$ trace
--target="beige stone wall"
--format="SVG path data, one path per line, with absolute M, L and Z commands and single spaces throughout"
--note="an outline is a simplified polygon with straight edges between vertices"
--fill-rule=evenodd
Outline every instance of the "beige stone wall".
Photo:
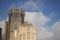
M 21 10 L 19 9 L 16 10 L 16 9 L 10 9 L 10 11 L 9 11 L 9 20 L 8 23 L 6 24 L 6 34 L 5 34 L 5 40 L 36 40 L 36 30 L 35 27 L 32 24 L 29 24 L 30 23 L 24 22 L 24 15 L 22 15 L 23 14 L 25 13 Z M 13 14 L 17 12 L 17 15 L 18 13 L 22 13 L 21 15 L 19 14 L 19 18 L 16 19 L 14 19 L 14 16 L 15 14 Z M 15 29 L 15 27 L 17 28 Z M 22 19 L 23 18 L 23 19 Z M 23 21 L 22 20 L 23 20 Z
M 26 25 L 22 25 L 19 29 L 19 31 L 18 35 L 20 35 L 20 39 L 23 40 L 36 40 L 36 30 L 34 26 L 28 24 L 24 24 Z
M 24 25 L 20 25 L 20 27 L 17 31 L 16 29 L 13 33 L 12 31 L 10 35 L 10 40 L 15 40 L 13 39 L 18 40 L 36 40 L 36 31 L 35 27 L 31 26 L 33 25 L 26 24 Z M 16 31 L 16 33 L 14 32 Z M 16 35 L 16 36 L 15 37 L 15 35 Z

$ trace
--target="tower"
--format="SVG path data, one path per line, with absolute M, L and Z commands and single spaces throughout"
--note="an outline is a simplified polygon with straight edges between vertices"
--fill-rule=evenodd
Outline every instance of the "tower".
M 23 10 L 21 9 L 15 8 L 11 8 L 9 11 L 8 16 L 9 14 L 9 18 L 7 22 L 6 20 L 5 26 L 6 25 L 5 31 L 6 29 L 5 34 L 5 40 L 14 40 L 15 35 L 15 31 L 16 31 L 20 28 L 19 25 L 22 25 L 24 22 L 24 18 L 25 14 Z
M 15 38 L 15 32 L 18 31 L 19 27 L 20 29 L 19 25 L 22 25 L 24 22 L 24 18 L 25 14 L 23 10 L 16 8 L 12 8 L 14 9 L 10 9 L 9 14 L 9 20 L 10 32 L 10 40 L 14 40 Z
M 13 8 L 9 10 L 9 19 L 6 23 L 6 30 L 5 35 L 6 33 L 5 38 L 5 40 L 36 40 L 36 32 L 35 28 L 32 24 L 28 24 L 30 23 L 24 21 L 25 13 L 22 9 L 14 8 Z
M 11 10 L 10 8 L 9 15 L 9 23 L 11 27 L 11 31 L 13 31 L 19 28 L 18 25 L 20 25 L 24 23 L 24 18 L 25 14 L 24 11 L 17 8 L 12 8 Z

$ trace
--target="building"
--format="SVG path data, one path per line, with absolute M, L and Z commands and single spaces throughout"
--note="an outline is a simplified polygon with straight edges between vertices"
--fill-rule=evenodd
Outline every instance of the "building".
M 17 34 L 21 37 L 18 38 L 21 40 L 36 40 L 36 32 L 35 27 L 31 24 L 29 24 L 26 22 L 22 25 L 21 26 L 19 29 L 19 34 Z M 17 35 L 17 37 L 18 37 L 18 36 Z
M 6 29 L 5 34 L 5 40 L 36 40 L 36 32 L 35 28 L 32 24 L 28 24 L 30 23 L 24 21 L 25 13 L 22 9 L 14 8 L 13 8 L 9 10 L 9 19 L 10 20 L 6 21 L 5 25 L 6 23 L 6 27 L 5 31 Z
M 0 28 L 0 40 L 2 40 L 2 28 Z

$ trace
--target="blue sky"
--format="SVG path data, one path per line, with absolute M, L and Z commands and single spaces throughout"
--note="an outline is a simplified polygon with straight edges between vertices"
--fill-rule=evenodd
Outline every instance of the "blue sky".
M 15 6 L 16 7 L 17 4 L 17 7 L 19 7 L 25 10 L 25 11 L 28 11 L 28 12 L 43 12 L 43 13 L 47 18 L 50 18 L 52 20 L 46 23 L 46 25 L 45 26 L 48 26 L 51 27 L 56 22 L 60 20 L 60 0 L 0 0 L 0 19 L 1 19 L 3 20 L 6 19 L 8 15 L 8 11 L 10 7 L 14 7 Z M 23 6 L 26 2 L 29 2 L 29 1 L 31 2 L 31 4 L 27 4 L 26 7 L 23 7 Z M 29 5 L 32 5 L 32 7 L 29 6 Z M 35 3 L 35 5 L 32 2 L 34 2 Z M 22 7 L 21 6 L 22 6 Z M 36 7 L 35 7 L 36 6 Z M 33 9 L 34 8 L 34 9 Z

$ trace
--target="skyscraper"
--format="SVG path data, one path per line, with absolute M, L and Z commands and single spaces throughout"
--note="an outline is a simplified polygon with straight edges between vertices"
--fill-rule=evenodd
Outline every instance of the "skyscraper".
M 2 28 L 0 28 L 0 40 L 2 40 Z
M 5 40 L 36 40 L 36 32 L 35 28 L 32 24 L 28 24 L 30 23 L 24 21 L 25 13 L 22 9 L 14 8 L 13 8 L 9 10 L 9 19 L 6 23 L 6 29 L 5 36 Z

